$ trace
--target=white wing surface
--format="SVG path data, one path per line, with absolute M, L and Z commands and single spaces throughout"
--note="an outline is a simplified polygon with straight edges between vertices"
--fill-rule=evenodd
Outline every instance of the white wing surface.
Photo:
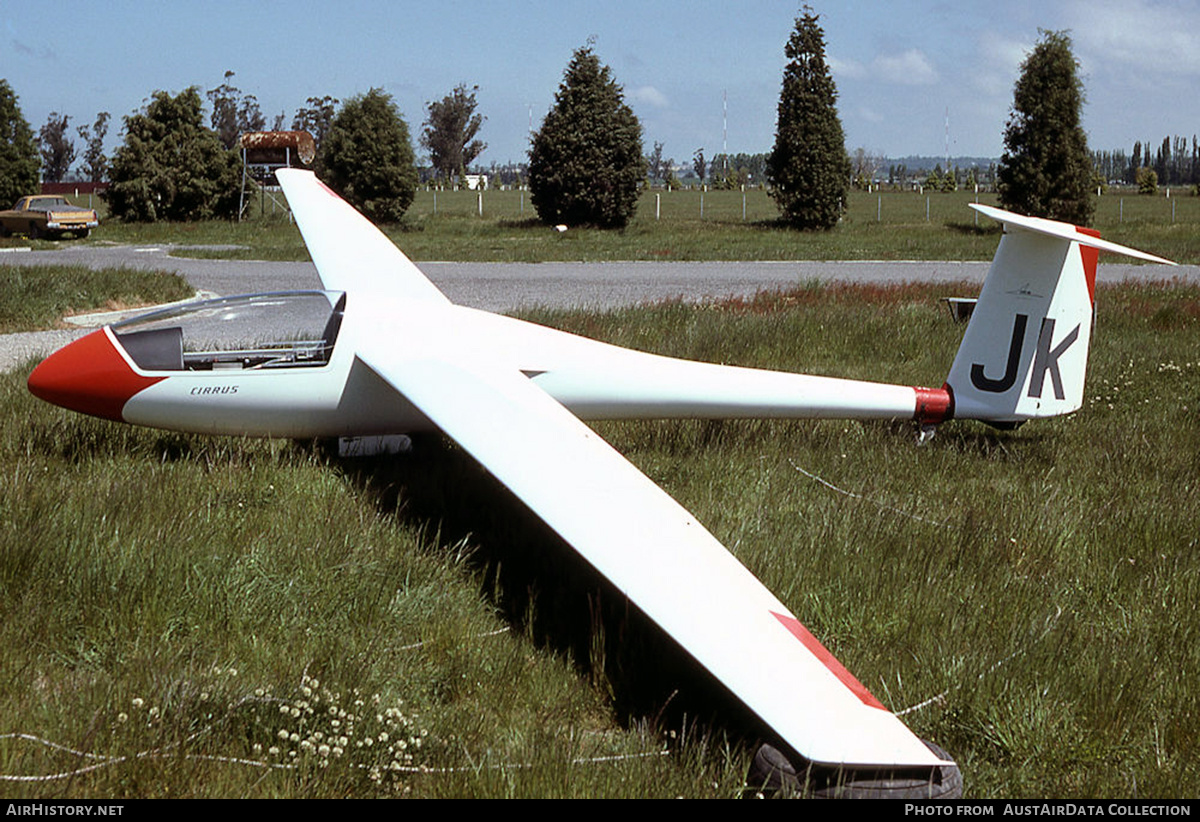
M 312 172 L 295 169 L 280 169 L 276 173 L 325 289 L 359 294 L 384 293 L 410 300 L 430 301 L 445 304 L 450 302 L 400 250 L 391 240 L 339 196 L 318 180 Z
M 516 369 L 476 359 L 433 328 L 430 321 L 421 344 L 414 340 L 360 343 L 357 356 L 473 456 L 799 752 L 815 762 L 864 766 L 935 766 L 943 763 L 819 645 L 793 615 L 743 566 L 681 506 L 604 441 Z

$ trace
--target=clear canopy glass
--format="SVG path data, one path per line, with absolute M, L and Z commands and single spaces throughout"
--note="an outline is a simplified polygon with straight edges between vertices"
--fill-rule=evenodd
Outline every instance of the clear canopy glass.
M 330 360 L 345 304 L 345 293 L 321 291 L 292 291 L 229 297 L 171 307 L 135 317 L 111 326 L 120 344 L 141 369 L 155 371 L 251 369 L 323 366 Z

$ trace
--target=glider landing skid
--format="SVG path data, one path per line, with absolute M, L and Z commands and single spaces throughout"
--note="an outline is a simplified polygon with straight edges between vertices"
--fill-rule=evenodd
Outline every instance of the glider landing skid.
M 936 756 L 947 761 L 931 770 L 927 768 L 867 770 L 830 768 L 809 762 L 797 754 L 791 754 L 791 758 L 770 744 L 761 744 L 750 766 L 746 782 L 747 797 L 779 797 L 783 798 L 948 800 L 962 798 L 962 774 L 947 752 L 927 740 L 922 741 Z

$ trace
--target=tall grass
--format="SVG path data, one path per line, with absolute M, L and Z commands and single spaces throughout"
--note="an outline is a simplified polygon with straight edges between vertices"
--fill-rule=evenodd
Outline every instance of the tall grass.
M 198 437 L 134 429 L 68 414 L 30 399 L 18 374 L 0 381 L 0 735 L 24 733 L 103 759 L 88 758 L 23 737 L 0 737 L 0 776 L 73 774 L 48 781 L 4 783 L 9 796 L 737 796 L 758 727 L 727 694 L 460 451 L 434 438 L 419 439 L 408 456 L 340 461 L 317 446 Z M 969 797 L 1188 797 L 1199 783 L 1200 706 L 1190 673 L 1200 669 L 1198 540 L 1200 455 L 1200 288 L 1165 285 L 1102 288 L 1086 408 L 1074 416 L 1000 433 L 970 422 L 944 424 L 930 445 L 917 448 L 910 425 L 833 422 L 636 422 L 599 425 L 600 432 L 697 515 L 882 701 L 958 758 Z M 942 287 L 812 287 L 786 294 L 700 306 L 674 304 L 602 314 L 542 311 L 534 319 L 636 347 L 743 364 L 939 385 L 961 332 L 938 302 Z

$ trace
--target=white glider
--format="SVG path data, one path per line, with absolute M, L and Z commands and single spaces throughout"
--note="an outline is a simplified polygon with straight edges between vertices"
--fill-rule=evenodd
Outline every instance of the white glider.
M 585 425 L 580 419 L 688 417 L 905 418 L 930 427 L 954 416 L 1005 424 L 1071 412 L 1081 405 L 1098 249 L 1167 262 L 1102 240 L 1073 226 L 975 206 L 1007 227 L 947 382 L 942 388 L 900 386 L 690 362 L 625 349 L 450 303 L 381 232 L 307 171 L 282 170 L 277 173 L 326 290 L 228 298 L 152 313 L 96 331 L 51 355 L 30 374 L 29 389 L 43 399 L 78 411 L 130 423 L 195 432 L 301 438 L 348 437 L 439 430 L 459 444 L 755 712 L 786 744 L 815 764 L 858 769 L 937 768 L 951 764 L 932 751 L 827 652 L 801 622 L 684 509 Z M 308 317 L 307 327 L 294 327 L 295 317 Z

